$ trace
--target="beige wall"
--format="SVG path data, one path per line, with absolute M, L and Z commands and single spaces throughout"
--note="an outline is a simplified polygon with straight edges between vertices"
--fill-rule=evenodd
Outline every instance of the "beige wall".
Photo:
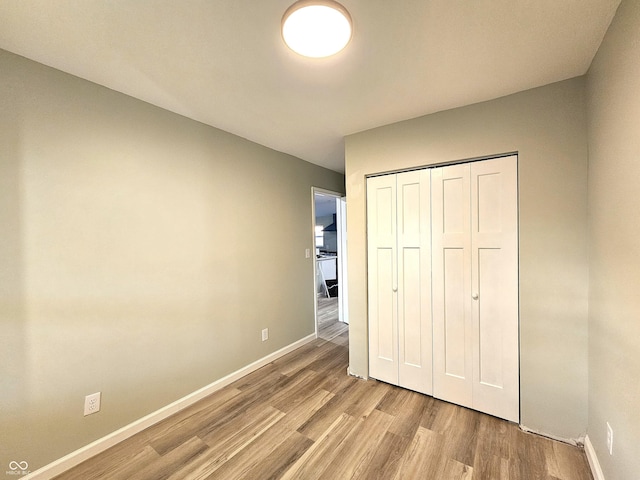
M 521 393 L 521 422 L 527 427 L 567 439 L 575 439 L 585 434 L 587 420 L 587 298 L 588 286 L 587 263 L 587 149 L 583 78 L 577 78 L 487 102 L 409 120 L 349 136 L 346 140 L 346 164 L 349 242 L 348 247 L 350 308 L 350 369 L 355 375 L 368 375 L 367 344 L 365 188 L 365 176 L 373 173 L 518 151 L 519 171 Z
M 588 433 L 607 479 L 630 480 L 639 478 L 640 474 L 640 214 L 640 63 L 640 2 L 623 0 L 588 73 L 589 150 L 589 227 L 590 250 L 589 340 L 589 402 Z M 614 431 L 613 456 L 609 456 L 606 446 L 606 422 L 610 423 Z
M 272 352 L 314 332 L 313 260 L 304 258 L 305 248 L 312 248 L 312 186 L 344 192 L 343 176 L 0 50 L 0 314 L 2 335 L 0 407 L 1 470 L 11 461 L 28 461 L 31 471 L 101 437 Z M 99 391 L 103 394 L 102 412 L 85 418 L 82 413 L 84 395 Z M 261 343 L 260 329 L 270 328 L 269 342 Z

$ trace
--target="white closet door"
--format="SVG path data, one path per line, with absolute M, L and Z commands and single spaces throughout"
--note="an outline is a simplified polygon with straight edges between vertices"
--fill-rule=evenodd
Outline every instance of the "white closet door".
M 433 394 L 438 398 L 472 408 L 473 386 L 471 288 L 470 180 L 470 164 L 434 168 L 431 175 L 432 181 L 432 250 L 433 334 Z
M 430 246 L 430 173 L 427 169 L 367 179 L 367 197 L 368 251 L 369 353 L 370 375 L 374 378 L 427 394 L 432 394 L 432 348 Z
M 517 224 L 517 159 L 514 156 L 434 169 L 432 173 L 433 264 L 434 396 L 512 421 L 519 421 L 518 257 Z
M 518 319 L 518 268 L 517 199 L 517 158 L 513 156 L 471 163 L 472 274 L 473 374 L 473 408 L 515 422 L 519 421 L 519 362 Z
M 432 336 L 431 313 L 430 226 L 430 171 L 422 170 L 397 174 L 397 271 L 399 375 L 398 384 L 403 387 L 427 394 L 432 394 Z
M 398 350 L 397 297 L 394 291 L 397 287 L 396 248 L 396 175 L 367 178 L 368 280 L 369 348 L 369 368 L 371 377 L 393 384 L 398 384 Z

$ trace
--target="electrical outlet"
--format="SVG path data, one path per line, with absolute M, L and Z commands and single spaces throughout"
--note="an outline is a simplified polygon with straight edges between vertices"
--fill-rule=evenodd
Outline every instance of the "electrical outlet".
M 262 340 L 263 342 L 269 339 L 269 333 L 268 328 L 266 328 L 262 330 Z
M 90 415 L 96 413 L 100 410 L 101 396 L 101 392 L 98 392 L 93 394 L 85 396 L 84 409 L 84 416 Z
M 609 454 L 610 455 L 612 455 L 613 447 L 613 432 L 612 428 L 609 423 L 609 422 L 606 423 L 607 427 L 607 446 Z
M 309 259 L 311 255 L 310 254 L 310 249 L 308 248 L 306 249 L 305 250 L 305 258 Z

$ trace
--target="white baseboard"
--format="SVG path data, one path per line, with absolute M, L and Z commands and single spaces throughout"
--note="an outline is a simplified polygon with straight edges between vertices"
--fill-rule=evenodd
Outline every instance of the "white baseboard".
M 21 478 L 32 480 L 46 480 L 62 473 L 153 425 L 186 408 L 200 400 L 246 375 L 262 367 L 288 353 L 316 339 L 316 334 L 314 333 L 297 341 L 238 370 L 190 394 L 91 443 Z
M 592 444 L 588 435 L 587 435 L 585 439 L 585 451 L 591 470 L 594 480 L 606 480 L 603 473 L 598 459 L 594 448 Z

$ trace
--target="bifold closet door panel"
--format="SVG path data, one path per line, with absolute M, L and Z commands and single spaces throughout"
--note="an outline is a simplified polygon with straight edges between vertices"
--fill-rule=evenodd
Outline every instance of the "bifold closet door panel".
M 471 242 L 470 197 L 470 164 L 461 164 L 433 169 L 431 174 L 432 202 L 432 254 L 433 332 L 433 394 L 438 398 L 472 408 L 473 393 L 472 324 L 471 299 Z
M 397 296 L 395 292 L 397 288 L 397 273 L 396 260 L 397 256 L 396 219 L 396 175 L 367 178 L 368 294 L 369 338 L 369 371 L 371 377 L 393 384 L 398 384 L 398 337 L 397 314 Z
M 473 356 L 475 360 L 473 371 L 473 408 L 515 422 L 519 421 L 519 375 L 518 302 L 517 158 L 513 156 L 471 163 L 472 279 Z
M 432 336 L 431 313 L 430 230 L 430 171 L 421 170 L 369 178 L 367 182 L 368 287 L 369 327 L 369 365 L 371 377 L 423 393 L 432 394 Z
M 432 394 L 432 335 L 431 312 L 430 230 L 431 226 L 430 211 L 430 171 L 424 169 L 397 174 L 397 233 L 398 271 L 397 275 L 398 321 L 398 337 L 399 373 L 398 384 L 403 387 L 426 394 Z

